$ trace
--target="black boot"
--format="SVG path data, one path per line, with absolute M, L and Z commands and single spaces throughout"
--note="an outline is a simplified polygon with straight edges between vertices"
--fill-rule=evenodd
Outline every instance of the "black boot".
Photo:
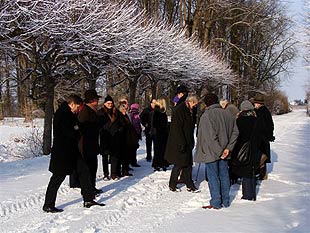
M 96 205 L 101 206 L 105 206 L 105 204 L 103 203 L 99 203 L 92 200 L 93 201 L 91 201 L 84 202 L 83 206 L 86 208 L 90 208 L 92 206 Z
M 56 213 L 63 212 L 63 209 L 59 209 L 55 207 L 53 207 L 43 206 L 43 211 L 49 213 Z

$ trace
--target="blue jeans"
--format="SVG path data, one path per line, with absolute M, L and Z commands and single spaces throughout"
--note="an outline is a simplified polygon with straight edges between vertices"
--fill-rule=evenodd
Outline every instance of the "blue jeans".
M 206 163 L 205 166 L 206 171 L 208 180 L 208 184 L 211 196 L 210 205 L 211 205 L 216 208 L 221 208 L 222 206 L 227 207 L 229 206 L 230 200 L 229 194 L 230 184 L 229 174 L 228 169 L 228 165 L 226 160 L 219 160 L 210 163 Z

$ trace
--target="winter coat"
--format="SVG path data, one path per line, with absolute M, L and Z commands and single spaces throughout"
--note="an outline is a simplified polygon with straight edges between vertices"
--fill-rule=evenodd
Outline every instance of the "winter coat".
M 166 112 L 162 112 L 159 108 L 155 108 L 153 116 L 153 125 L 152 125 L 155 130 L 154 131 L 156 132 L 154 136 L 154 156 L 153 160 L 152 167 L 163 167 L 168 166 L 166 161 L 164 160 L 164 156 L 166 148 L 168 133 L 168 118 Z
M 213 162 L 219 160 L 223 152 L 226 148 L 232 151 L 236 142 L 238 135 L 238 130 L 235 118 L 228 112 L 221 108 L 220 104 L 214 104 L 206 108 L 200 119 L 198 131 L 196 151 L 194 161 L 201 163 L 208 163 Z
M 110 155 L 115 157 L 120 158 L 122 154 L 122 149 L 125 145 L 124 142 L 125 134 L 124 130 L 125 128 L 124 121 L 122 120 L 120 111 L 114 107 L 111 109 L 107 109 L 104 105 L 98 112 L 100 124 L 100 154 L 105 155 Z
M 72 173 L 72 172 L 75 167 L 76 159 L 79 153 L 78 149 L 78 145 L 79 133 L 78 131 L 76 115 L 72 113 L 70 108 L 67 102 L 63 102 L 55 113 L 53 123 L 53 146 L 51 152 L 51 158 L 49 166 L 49 170 L 53 173 L 60 174 L 64 174 L 68 175 Z
M 245 177 L 250 178 L 254 177 L 256 169 L 259 167 L 260 161 L 260 156 L 258 148 L 261 139 L 259 130 L 260 126 L 255 113 L 252 109 L 248 111 L 244 111 L 240 112 L 236 121 L 238 126 L 239 134 L 236 144 L 232 152 L 230 165 L 233 173 L 240 177 Z M 241 165 L 237 163 L 233 163 L 235 159 L 243 145 L 248 142 L 250 142 L 250 150 L 246 156 L 249 157 L 249 163 L 245 165 Z
M 141 136 L 141 130 L 139 135 L 131 121 L 129 116 L 126 114 L 127 115 L 122 115 L 122 119 L 124 123 L 124 127 L 125 139 L 124 139 L 126 146 L 125 145 L 126 150 L 135 150 L 139 148 L 139 140 Z
M 193 123 L 196 124 L 197 122 L 197 116 L 198 110 L 196 106 L 191 110 L 191 114 L 193 119 Z M 188 96 L 188 93 L 185 93 L 179 100 L 176 105 L 177 106 L 185 102 Z
M 141 122 L 139 114 L 138 109 L 132 109 L 130 113 L 130 120 L 136 132 L 139 139 L 142 139 L 142 131 Z
M 169 163 L 174 164 L 178 166 L 188 166 L 192 165 L 192 150 L 194 146 L 194 124 L 192 114 L 185 101 L 175 107 L 173 109 L 170 127 L 167 143 L 165 154 L 165 158 Z
M 239 109 L 234 105 L 230 103 L 228 103 L 225 109 L 227 111 L 233 115 L 235 117 L 237 117 L 238 112 L 239 114 Z
M 79 125 L 82 135 L 82 137 L 80 143 L 81 147 L 80 149 L 84 158 L 88 159 L 92 159 L 96 158 L 99 153 L 99 121 L 98 117 L 97 112 L 87 105 L 85 104 L 80 112 L 79 111 L 78 117 Z
M 153 110 L 150 105 L 149 107 L 148 107 L 144 109 L 143 110 L 140 114 L 140 117 L 141 123 L 145 128 L 145 134 L 150 134 L 151 124 L 151 120 L 153 112 Z
M 273 130 L 274 132 L 274 125 L 271 113 L 265 105 L 264 105 L 257 109 L 255 109 L 255 111 L 257 116 L 261 123 L 261 129 L 260 127 L 261 133 L 260 131 L 262 138 L 260 147 L 260 151 L 264 154 L 266 154 L 268 159 L 267 160 L 266 162 L 268 163 L 272 162 L 270 160 L 271 153 L 270 152 L 270 141 L 274 141 Z

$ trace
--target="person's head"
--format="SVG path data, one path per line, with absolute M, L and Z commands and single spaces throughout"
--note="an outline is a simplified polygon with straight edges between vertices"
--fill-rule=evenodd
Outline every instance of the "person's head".
M 126 97 L 121 97 L 119 100 L 119 106 L 124 105 L 125 105 L 126 109 L 127 112 L 128 108 L 128 101 Z
M 242 111 L 246 111 L 253 110 L 254 108 L 253 104 L 248 100 L 244 100 L 240 105 L 240 110 Z
M 221 107 L 224 109 L 227 107 L 228 101 L 227 99 L 221 99 L 220 102 Z
M 124 115 L 126 115 L 127 110 L 127 106 L 125 104 L 121 104 L 119 107 L 119 111 Z
M 156 99 L 152 99 L 150 103 L 151 108 L 154 109 L 155 109 L 156 101 Z
M 139 104 L 137 103 L 133 103 L 132 105 L 131 103 L 130 110 L 133 111 L 138 111 L 139 109 Z
M 97 103 L 100 97 L 101 99 L 101 96 L 97 94 L 96 90 L 94 89 L 89 89 L 91 90 L 86 90 L 84 94 L 85 102 L 86 103 L 90 103 L 94 101 L 97 101 Z
M 158 105 L 158 107 L 162 112 L 166 112 L 166 103 L 165 99 L 161 98 L 157 100 L 156 105 L 157 107 Z
M 179 99 L 183 97 L 184 95 L 188 95 L 188 91 L 189 92 L 187 87 L 184 85 L 179 85 L 178 87 L 177 85 L 176 95 Z
M 112 109 L 114 105 L 114 103 L 113 98 L 109 95 L 107 95 L 104 100 L 104 106 L 108 109 Z
M 256 94 L 253 100 L 254 106 L 256 109 L 257 109 L 264 105 L 264 101 L 265 101 L 264 95 L 257 93 L 259 94 Z
M 197 106 L 198 102 L 198 97 L 194 94 L 189 94 L 186 99 L 186 103 L 187 103 L 190 109 L 192 109 Z
M 67 102 L 70 108 L 71 112 L 76 113 L 78 112 L 79 108 L 83 102 L 82 98 L 79 96 L 75 94 L 72 94 L 74 95 L 70 95 L 67 99 Z
M 218 96 L 212 93 L 207 93 L 209 94 L 206 94 L 204 98 L 204 102 L 206 105 L 208 107 L 214 104 L 218 104 L 219 103 Z

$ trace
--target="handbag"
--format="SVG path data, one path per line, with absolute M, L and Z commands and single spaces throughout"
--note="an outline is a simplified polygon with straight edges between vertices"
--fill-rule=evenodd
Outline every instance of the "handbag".
M 242 166 L 247 165 L 250 163 L 251 159 L 250 160 L 251 148 L 251 140 L 250 140 L 246 142 L 242 145 L 242 146 L 238 152 L 238 154 L 233 159 L 233 163 L 236 165 Z
M 251 136 L 250 136 L 249 140 L 242 144 L 242 145 L 237 154 L 232 159 L 232 161 L 231 161 L 234 166 L 245 166 L 250 164 L 251 160 L 252 147 L 252 143 L 254 132 L 256 129 L 257 122 L 256 121 L 252 130 Z

